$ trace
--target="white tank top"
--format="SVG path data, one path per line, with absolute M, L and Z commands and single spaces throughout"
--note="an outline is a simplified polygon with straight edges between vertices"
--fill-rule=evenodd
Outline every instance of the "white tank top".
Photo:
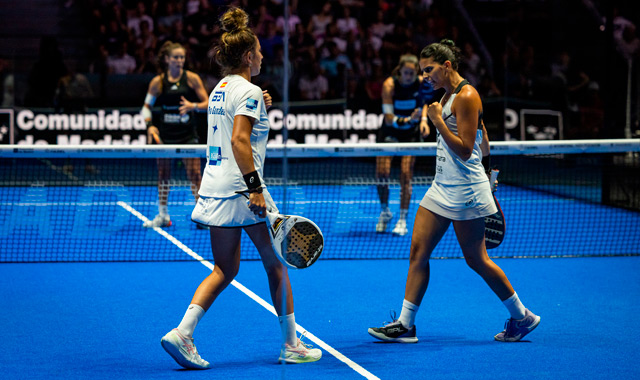
M 246 115 L 254 120 L 250 141 L 253 155 L 254 165 L 264 187 L 263 171 L 269 128 L 268 118 L 262 92 L 260 88 L 238 75 L 228 75 L 219 82 L 210 95 L 208 106 L 207 162 L 199 191 L 200 196 L 224 198 L 236 195 L 236 191 L 242 191 L 248 189 L 235 159 L 231 145 L 234 116 L 239 115 Z
M 476 132 L 476 136 L 472 153 L 470 157 L 467 161 L 462 160 L 455 152 L 451 150 L 438 131 L 437 136 L 436 173 L 433 180 L 441 184 L 457 185 L 464 184 L 473 184 L 488 181 L 482 162 L 482 152 L 480 147 L 483 137 L 483 130 L 479 127 Z M 442 117 L 448 129 L 456 135 L 458 134 L 456 117 L 451 113 L 451 107 L 458 93 L 464 85 L 464 83 L 456 89 L 442 109 Z

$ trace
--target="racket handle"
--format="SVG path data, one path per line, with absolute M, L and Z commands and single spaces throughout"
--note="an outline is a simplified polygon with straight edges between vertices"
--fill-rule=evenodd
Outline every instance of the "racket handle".
M 497 169 L 492 169 L 491 172 L 490 177 L 490 181 L 491 191 L 494 192 L 496 191 L 497 185 L 497 180 L 499 172 L 499 170 Z

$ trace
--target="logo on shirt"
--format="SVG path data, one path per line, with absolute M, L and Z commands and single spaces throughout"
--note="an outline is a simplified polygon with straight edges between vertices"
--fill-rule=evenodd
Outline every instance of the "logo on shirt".
M 215 91 L 211 99 L 212 102 L 224 101 L 225 99 L 225 92 L 221 91 Z
M 206 149 L 208 149 L 207 155 L 208 165 L 213 166 L 220 166 L 223 159 L 222 155 L 221 154 L 221 147 L 214 146 L 210 146 Z
M 246 108 L 249 110 L 253 111 L 257 108 L 258 102 L 258 100 L 250 98 L 248 100 L 247 98 Z
M 223 82 L 220 86 L 220 88 L 222 88 L 227 87 L 225 86 L 229 83 L 227 82 Z

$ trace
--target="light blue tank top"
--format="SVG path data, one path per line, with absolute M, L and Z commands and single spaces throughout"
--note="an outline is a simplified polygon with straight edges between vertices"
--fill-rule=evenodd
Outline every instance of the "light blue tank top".
M 470 158 L 466 161 L 462 160 L 446 143 L 438 131 L 437 136 L 436 172 L 434 180 L 440 184 L 457 185 L 478 183 L 488 181 L 482 162 L 482 152 L 480 147 L 483 137 L 483 130 L 481 127 L 481 120 L 479 120 L 473 150 Z M 442 109 L 442 117 L 447 127 L 452 132 L 456 135 L 458 134 L 456 117 L 451 113 L 451 107 L 457 95 L 464 85 L 468 85 L 468 81 L 464 80 L 456 89 Z

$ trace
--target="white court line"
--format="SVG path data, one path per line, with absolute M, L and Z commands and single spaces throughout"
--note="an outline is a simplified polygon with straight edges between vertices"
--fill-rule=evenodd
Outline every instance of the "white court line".
M 367 379 L 372 380 L 380 380 L 379 378 L 348 358 L 338 351 L 305 329 L 300 325 L 296 323 L 296 330 L 301 333 L 305 333 L 309 339 L 338 359 L 346 364 L 355 371 Z M 193 258 L 199 261 L 205 266 L 213 271 L 214 265 L 196 253 L 177 239 L 161 228 L 153 226 L 153 230 L 160 234 Z M 232 285 L 269 311 L 277 317 L 277 314 L 273 306 L 261 298 L 249 289 L 235 280 L 230 283 Z M 126 203 L 118 200 L 117 204 L 137 217 L 144 222 L 149 221 L 146 217 Z

